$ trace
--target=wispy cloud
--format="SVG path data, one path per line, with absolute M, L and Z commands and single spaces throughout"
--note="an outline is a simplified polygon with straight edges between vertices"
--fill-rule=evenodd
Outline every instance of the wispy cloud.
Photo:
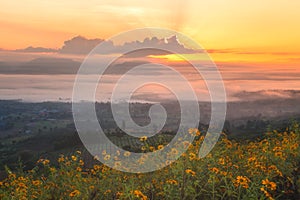
M 287 52 L 281 51 L 283 52 L 266 51 L 251 51 L 243 49 L 233 48 L 229 48 L 227 49 L 211 49 L 205 50 L 209 53 L 224 54 L 237 54 L 254 55 L 288 55 L 300 55 L 300 52 Z

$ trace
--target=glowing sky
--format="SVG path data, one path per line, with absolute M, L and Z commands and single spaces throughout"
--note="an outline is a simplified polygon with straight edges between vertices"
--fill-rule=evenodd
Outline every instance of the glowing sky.
M 238 89 L 257 88 L 260 84 L 262 88 L 283 88 L 299 89 L 300 59 L 300 1 L 294 0 L 253 0 L 249 1 L 233 0 L 153 0 L 149 1 L 133 0 L 122 1 L 100 0 L 91 0 L 87 1 L 77 0 L 0 0 L 0 49 L 12 50 L 25 48 L 29 46 L 61 49 L 65 41 L 79 35 L 89 38 L 100 38 L 105 39 L 124 31 L 146 27 L 159 27 L 173 29 L 191 37 L 206 49 L 217 64 L 224 75 L 235 80 L 245 79 L 245 82 L 228 84 L 230 88 L 239 87 Z M 16 55 L 21 58 L 25 56 L 27 60 L 32 57 L 39 57 L 40 55 L 2 51 L 0 55 L 0 61 L 10 58 L 15 59 Z M 274 71 L 288 81 L 284 84 L 280 82 L 262 82 L 272 79 Z M 171 55 L 165 55 L 159 58 L 179 61 L 177 56 Z M 254 74 L 256 78 L 251 83 L 247 78 L 249 74 Z M 238 79 L 235 74 L 243 77 Z M 267 78 L 258 76 L 264 74 Z
M 162 1 L 158 0 L 145 1 L 135 0 L 119 1 L 97 0 L 84 1 L 80 0 L 28 0 L 24 1 L 14 0 L 1 0 L 0 19 L 0 48 L 7 49 L 16 49 L 31 46 L 39 46 L 53 48 L 60 48 L 64 41 L 77 35 L 81 35 L 90 38 L 107 38 L 122 31 L 149 26 L 169 28 L 179 31 L 198 41 L 205 49 L 220 50 L 226 49 L 228 52 L 217 53 L 212 51 L 213 58 L 220 61 L 251 61 L 282 62 L 299 61 L 300 43 L 300 1 L 272 0 L 253 0 L 249 1 L 225 0 Z

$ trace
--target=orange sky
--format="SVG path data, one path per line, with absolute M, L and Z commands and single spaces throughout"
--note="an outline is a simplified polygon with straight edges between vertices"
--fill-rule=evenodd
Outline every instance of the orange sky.
M 216 50 L 225 50 L 229 52 L 212 53 L 213 58 L 220 61 L 229 61 L 294 62 L 299 62 L 300 52 L 300 1 L 272 0 L 253 0 L 249 1 L 231 0 L 223 0 L 163 1 L 157 0 L 145 1 L 135 0 L 119 1 L 97 0 L 84 1 L 80 0 L 28 0 L 24 1 L 14 0 L 2 0 L 0 11 L 0 48 L 7 49 L 24 48 L 28 46 L 39 46 L 55 48 L 61 47 L 64 41 L 77 35 L 81 35 L 90 38 L 107 38 L 122 31 L 149 26 L 169 28 L 179 31 L 197 40 L 205 49 Z

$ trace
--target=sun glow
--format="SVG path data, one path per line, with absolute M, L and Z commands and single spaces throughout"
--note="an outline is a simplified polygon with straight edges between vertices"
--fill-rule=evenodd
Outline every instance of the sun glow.
M 282 1 L 266 0 L 240 1 L 230 0 L 225 2 L 220 0 L 206 1 L 160 1 L 156 0 L 143 2 L 133 0 L 125 1 L 101 1 L 91 0 L 89 4 L 79 0 L 45 1 L 31 0 L 27 1 L 5 0 L 1 2 L 0 21 L 0 49 L 12 50 L 30 47 L 60 48 L 65 41 L 75 36 L 80 35 L 90 38 L 100 38 L 105 39 L 121 32 L 143 27 L 161 27 L 173 29 L 191 37 L 206 49 L 210 50 L 209 55 L 217 62 L 246 62 L 299 63 L 300 51 L 300 26 L 298 26 L 300 17 L 300 1 Z M 179 55 L 165 55 L 163 56 L 152 56 L 152 58 L 161 58 L 169 61 L 179 62 L 183 60 Z M 202 59 L 200 55 L 183 55 L 189 59 Z M 223 49 L 231 49 L 235 52 L 219 52 Z
M 147 57 L 153 58 L 164 59 L 168 61 L 175 62 L 179 62 L 192 61 L 206 61 L 210 60 L 210 59 L 207 54 L 203 53 L 196 53 L 192 54 L 176 54 L 158 55 L 151 55 Z

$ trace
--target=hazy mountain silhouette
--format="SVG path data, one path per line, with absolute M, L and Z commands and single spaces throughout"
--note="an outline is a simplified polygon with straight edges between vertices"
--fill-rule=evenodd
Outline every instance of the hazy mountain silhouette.
M 52 58 L 40 58 L 34 59 L 28 62 L 22 63 L 8 63 L 4 62 L 0 63 L 0 73 L 3 74 L 75 74 L 77 71 L 81 63 L 73 60 L 72 59 L 62 58 L 56 58 L 50 57 Z

